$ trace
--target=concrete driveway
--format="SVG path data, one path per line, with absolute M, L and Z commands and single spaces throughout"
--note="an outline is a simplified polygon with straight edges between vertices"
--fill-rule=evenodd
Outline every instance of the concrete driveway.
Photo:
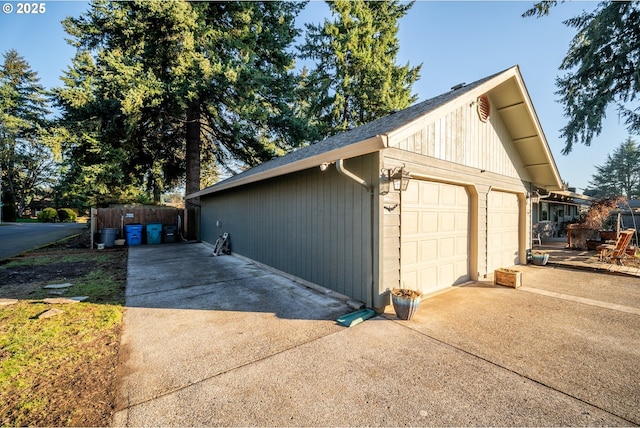
M 349 329 L 333 321 L 351 310 L 342 301 L 306 288 L 232 256 L 212 257 L 210 249 L 201 244 L 130 247 L 127 304 L 122 342 L 115 426 L 403 426 L 625 426 L 640 424 L 640 279 L 545 267 L 522 267 L 524 287 L 517 290 L 477 282 L 424 300 L 415 319 L 401 322 L 390 311 Z

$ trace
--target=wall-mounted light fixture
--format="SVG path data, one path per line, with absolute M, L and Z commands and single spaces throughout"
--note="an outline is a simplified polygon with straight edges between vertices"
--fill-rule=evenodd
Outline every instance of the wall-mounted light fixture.
M 411 176 L 404 169 L 404 164 L 402 167 L 390 168 L 383 168 L 381 171 L 381 185 L 380 187 L 381 193 L 385 194 L 389 192 L 390 185 L 392 184 L 394 190 L 399 191 L 403 191 L 407 190 Z

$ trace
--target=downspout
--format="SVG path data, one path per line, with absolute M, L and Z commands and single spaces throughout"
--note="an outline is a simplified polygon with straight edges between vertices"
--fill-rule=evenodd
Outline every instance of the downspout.
M 343 175 L 355 181 L 366 189 L 371 192 L 372 191 L 371 187 L 367 183 L 367 182 L 353 173 L 347 170 L 344 166 L 344 160 L 339 158 L 336 162 L 336 169 Z
M 374 288 L 375 284 L 375 269 L 374 265 L 375 247 L 374 237 L 375 227 L 374 222 L 375 218 L 374 213 L 374 190 L 373 186 L 369 185 L 366 181 L 345 168 L 344 163 L 344 159 L 338 159 L 335 163 L 338 172 L 348 178 L 354 181 L 366 189 L 370 196 L 370 249 L 371 271 L 370 273 L 371 277 L 370 284 L 371 306 L 374 307 L 374 296 L 375 292 Z

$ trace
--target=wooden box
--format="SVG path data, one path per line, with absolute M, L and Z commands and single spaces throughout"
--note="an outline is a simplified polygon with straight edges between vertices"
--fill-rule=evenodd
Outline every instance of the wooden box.
M 499 285 L 517 288 L 522 285 L 522 272 L 513 269 L 499 268 L 494 271 L 494 285 Z

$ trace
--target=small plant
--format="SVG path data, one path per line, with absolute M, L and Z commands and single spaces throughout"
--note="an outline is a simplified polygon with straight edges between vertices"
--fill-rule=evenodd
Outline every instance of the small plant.
M 59 221 L 64 222 L 75 222 L 77 217 L 77 214 L 72 209 L 68 208 L 62 208 L 57 210 L 57 213 Z
M 57 221 L 58 217 L 58 215 L 57 211 L 53 208 L 49 207 L 38 213 L 37 217 L 39 222 L 53 222 Z
M 408 289 L 399 289 L 395 288 L 390 292 L 394 295 L 401 297 L 410 299 L 414 299 L 422 296 L 422 294 L 420 291 Z

